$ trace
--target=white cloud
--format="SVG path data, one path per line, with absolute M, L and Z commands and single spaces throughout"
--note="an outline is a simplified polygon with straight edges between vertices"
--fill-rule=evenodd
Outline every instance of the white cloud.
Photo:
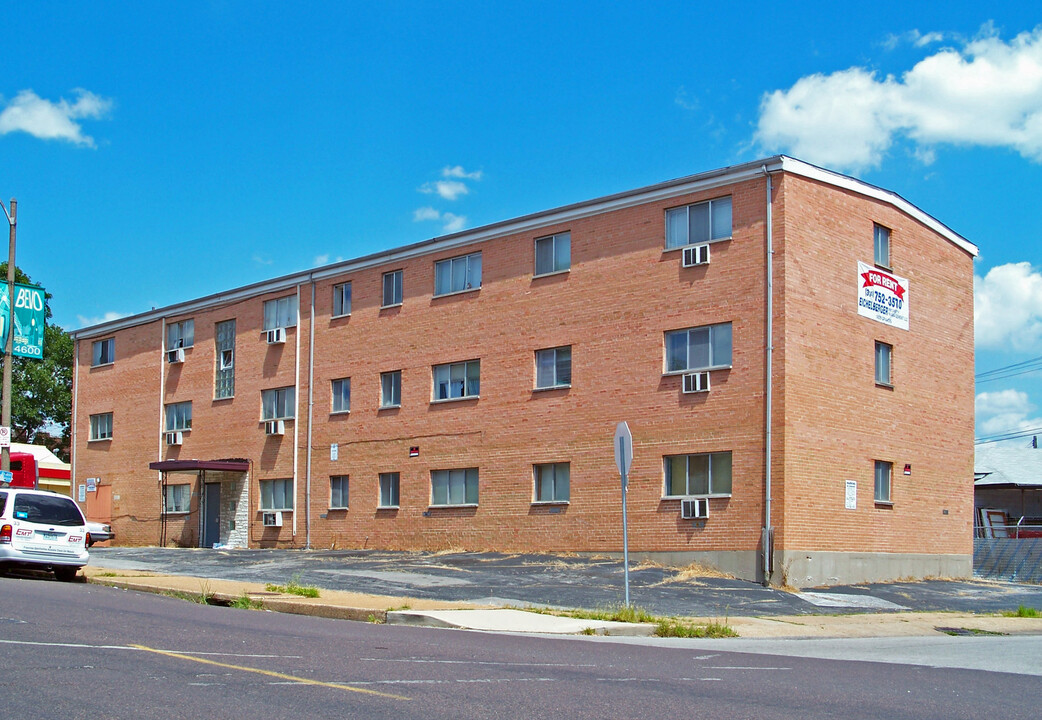
M 1042 426 L 1042 418 L 1030 417 L 1031 413 L 1036 409 L 1025 392 L 1011 389 L 994 392 L 982 392 L 975 397 L 975 408 L 978 436 L 983 437 L 1032 429 Z
M 40 98 L 31 90 L 23 90 L 0 111 L 0 135 L 18 131 L 26 132 L 38 138 L 48 140 L 52 139 L 65 140 L 81 146 L 94 147 L 95 143 L 92 137 L 83 134 L 81 125 L 75 120 L 104 118 L 112 108 L 112 101 L 82 89 L 76 89 L 76 101 L 71 103 L 63 98 L 56 103 Z
M 899 139 L 911 140 L 919 157 L 931 159 L 933 145 L 944 144 L 1010 148 L 1033 161 L 1042 162 L 1042 25 L 1003 43 L 989 24 L 974 40 L 962 43 L 961 49 L 944 48 L 925 58 L 901 76 L 878 77 L 874 71 L 858 66 L 829 74 L 816 74 L 800 78 L 791 88 L 768 93 L 762 98 L 755 142 L 770 151 L 785 151 L 810 161 L 842 169 L 856 170 L 878 166 L 889 148 Z M 941 34 L 916 32 L 912 42 L 919 47 L 944 39 Z
M 482 179 L 482 171 L 466 172 L 462 166 L 457 165 L 455 166 L 446 166 L 442 171 L 442 177 L 447 178 L 452 178 L 469 179 L 479 181 Z
M 440 180 L 426 183 L 418 190 L 422 193 L 427 194 L 437 194 L 445 200 L 454 201 L 459 197 L 469 193 L 469 189 L 463 182 L 456 180 Z
M 457 232 L 465 228 L 466 222 L 466 217 L 447 212 L 443 213 L 431 207 L 422 207 L 414 211 L 413 216 L 414 222 L 433 221 L 441 221 L 443 224 L 443 230 L 448 233 Z
M 443 229 L 447 232 L 457 232 L 463 229 L 466 224 L 466 217 L 447 212 L 442 215 L 442 219 L 444 223 Z
M 414 222 L 418 222 L 430 220 L 437 220 L 441 217 L 441 213 L 436 209 L 429 206 L 425 206 L 415 210 L 413 216 Z
M 257 264 L 262 265 L 273 265 L 273 259 L 264 257 L 256 254 L 252 256 L 252 260 Z
M 1018 351 L 1033 351 L 1042 348 L 1042 274 L 1026 262 L 1006 264 L 994 267 L 983 277 L 974 275 L 974 303 L 975 343 L 978 348 L 1011 348 Z
M 336 256 L 334 259 L 329 253 L 326 253 L 315 256 L 313 263 L 314 266 L 322 266 L 332 263 L 330 262 L 337 263 L 343 261 L 343 256 Z
M 88 327 L 117 320 L 129 316 L 129 313 L 122 313 L 113 311 L 109 311 L 100 317 L 88 317 L 77 314 L 77 319 L 80 328 Z

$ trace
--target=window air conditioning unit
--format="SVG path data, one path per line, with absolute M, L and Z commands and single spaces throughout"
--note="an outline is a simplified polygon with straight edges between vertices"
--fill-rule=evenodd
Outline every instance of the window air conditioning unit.
M 178 446 L 182 445 L 183 438 L 183 434 L 180 430 L 175 432 L 169 432 L 165 433 L 165 441 L 168 446 Z
M 267 421 L 265 425 L 265 430 L 266 434 L 271 436 L 276 435 L 280 436 L 285 434 L 285 425 L 283 420 L 273 420 L 271 421 Z
M 681 501 L 681 517 L 684 519 L 707 519 L 709 514 L 709 502 L 708 498 L 693 498 L 691 499 L 685 499 Z
M 263 527 L 283 527 L 283 514 L 280 510 L 275 512 L 263 512 Z
M 683 267 L 691 267 L 701 265 L 709 264 L 710 260 L 710 248 L 708 244 L 703 244 L 684 247 L 683 252 L 682 263 Z
M 185 359 L 184 348 L 177 348 L 167 351 L 167 360 L 169 364 L 183 363 Z
M 267 331 L 266 336 L 267 344 L 271 345 L 274 344 L 284 344 L 286 341 L 286 328 L 275 328 Z
M 710 389 L 710 375 L 708 371 L 703 372 L 690 373 L 683 375 L 683 393 L 689 393 L 708 392 Z

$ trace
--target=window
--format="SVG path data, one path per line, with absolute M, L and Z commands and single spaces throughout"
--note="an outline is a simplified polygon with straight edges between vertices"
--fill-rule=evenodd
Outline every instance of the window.
M 333 316 L 336 317 L 350 315 L 351 311 L 352 291 L 352 286 L 350 282 L 340 284 L 333 286 Z
M 435 262 L 435 285 L 434 292 L 435 296 L 480 288 L 481 284 L 481 252 L 469 255 Z
M 167 432 L 191 430 L 192 422 L 192 405 L 191 401 L 171 404 L 165 405 L 165 428 Z
M 260 509 L 268 511 L 292 510 L 294 505 L 293 486 L 293 479 L 260 480 Z
M 330 476 L 330 498 L 329 507 L 332 509 L 347 509 L 349 498 L 349 477 L 345 475 L 343 476 Z
M 539 389 L 570 386 L 571 380 L 571 349 L 569 345 L 561 347 L 536 351 L 536 388 Z
M 403 270 L 397 270 L 383 274 L 383 284 L 382 307 L 388 307 L 402 304 L 403 300 Z
M 401 371 L 381 372 L 381 399 L 380 404 L 381 408 L 399 407 L 401 404 Z
M 183 321 L 167 324 L 166 350 L 191 347 L 194 345 L 194 320 L 190 319 Z
M 114 362 L 114 338 L 109 338 L 97 341 L 94 341 L 92 345 L 92 366 L 96 366 L 110 364 Z
M 689 244 L 695 244 L 730 238 L 732 234 L 732 197 L 726 197 L 683 207 L 666 210 L 666 249 L 677 248 Z
M 379 476 L 379 488 L 380 492 L 379 507 L 384 508 L 397 508 L 399 505 L 399 473 L 394 472 L 382 473 Z
M 332 413 L 350 412 L 350 378 L 332 380 Z
M 878 266 L 890 268 L 890 229 L 877 224 L 874 227 L 874 263 Z
M 534 474 L 534 494 L 535 502 L 560 503 L 569 502 L 570 463 L 564 462 L 561 463 L 537 464 L 533 466 Z
M 875 468 L 874 477 L 874 500 L 878 503 L 891 503 L 891 491 L 892 463 L 878 460 L 874 464 Z
M 715 453 L 669 456 L 664 457 L 666 492 L 666 496 L 730 495 L 732 490 L 732 453 L 728 451 Z
M 93 441 L 98 440 L 108 440 L 112 439 L 113 429 L 113 413 L 104 413 L 100 414 L 90 415 L 90 429 L 89 440 Z
M 892 346 L 888 344 L 876 341 L 875 346 L 875 382 L 881 385 L 892 386 L 891 368 L 892 352 Z
M 280 298 L 266 301 L 263 305 L 264 323 L 264 330 L 293 327 L 297 325 L 298 300 L 296 294 Z
M 684 372 L 729 367 L 732 361 L 732 329 L 731 322 L 715 325 L 668 332 L 665 336 L 666 342 L 666 372 Z
M 164 490 L 164 513 L 186 513 L 190 511 L 191 489 L 191 484 L 176 484 L 172 485 L 167 485 Z
M 478 504 L 478 468 L 469 468 L 465 469 L 441 470 L 431 471 L 431 506 L 474 505 Z
M 570 270 L 570 231 L 535 240 L 535 276 Z
M 233 397 L 235 387 L 234 362 L 236 331 L 236 320 L 232 320 L 215 323 L 215 346 L 217 361 L 215 373 L 215 388 L 214 395 L 215 399 L 224 399 Z
M 479 391 L 480 360 L 433 366 L 434 400 L 456 399 L 478 397 Z
M 295 417 L 295 389 L 291 387 L 262 390 L 262 420 L 291 419 Z

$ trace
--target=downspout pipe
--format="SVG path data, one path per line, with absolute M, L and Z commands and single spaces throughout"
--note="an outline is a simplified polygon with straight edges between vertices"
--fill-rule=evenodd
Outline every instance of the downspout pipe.
M 761 537 L 763 582 L 764 586 L 769 586 L 773 569 L 773 532 L 771 513 L 772 509 L 772 451 L 773 389 L 773 319 L 774 315 L 773 290 L 773 263 L 774 259 L 773 236 L 773 191 L 772 176 L 764 164 L 762 168 L 766 181 L 766 305 L 765 344 L 765 483 L 764 524 Z
M 312 468 L 313 404 L 315 331 L 315 310 L 316 288 L 313 273 L 310 277 L 311 293 L 309 321 L 309 352 L 308 385 L 307 445 L 306 464 L 305 509 L 306 539 L 305 549 L 311 550 L 311 502 Z

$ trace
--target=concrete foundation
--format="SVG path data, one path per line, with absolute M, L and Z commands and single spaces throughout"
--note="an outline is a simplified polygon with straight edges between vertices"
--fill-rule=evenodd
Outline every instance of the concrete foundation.
M 797 587 L 808 587 L 915 579 L 936 578 L 967 579 L 972 576 L 973 564 L 971 555 L 891 553 L 859 553 L 779 550 L 775 552 L 775 569 L 772 583 L 779 585 L 785 584 Z

